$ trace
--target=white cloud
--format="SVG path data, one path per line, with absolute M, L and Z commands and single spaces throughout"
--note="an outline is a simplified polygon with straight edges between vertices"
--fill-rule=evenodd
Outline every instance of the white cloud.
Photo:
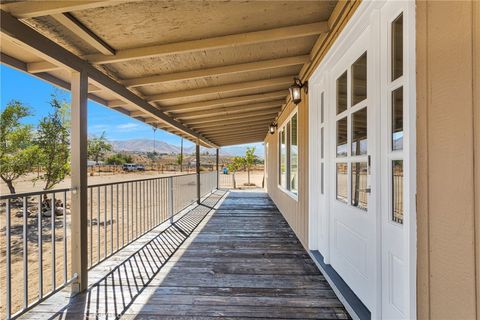
M 134 129 L 140 127 L 140 124 L 136 123 L 124 123 L 126 124 L 121 124 L 116 126 L 116 129 L 123 130 L 130 129 Z

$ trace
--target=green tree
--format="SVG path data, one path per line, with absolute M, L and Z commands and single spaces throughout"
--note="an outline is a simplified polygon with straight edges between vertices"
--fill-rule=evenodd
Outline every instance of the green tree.
M 248 180 L 248 185 L 250 185 L 250 172 L 251 168 L 255 163 L 256 159 L 255 152 L 256 147 L 247 147 L 245 156 L 244 160 L 244 164 L 247 170 Z
M 177 155 L 176 162 L 178 165 L 182 166 L 183 162 L 183 154 L 181 153 Z
M 130 163 L 133 162 L 133 158 L 129 155 L 119 153 L 109 156 L 106 160 L 106 164 L 111 165 L 122 165 L 126 163 Z
M 94 160 L 97 165 L 100 159 L 103 159 L 106 153 L 112 150 L 112 146 L 111 145 L 108 141 L 106 137 L 105 132 L 102 132 L 101 136 L 99 137 L 94 136 L 88 140 L 88 155 L 90 159 Z
M 243 157 L 235 156 L 227 165 L 228 170 L 231 172 L 232 172 L 233 178 L 233 183 L 235 189 L 236 187 L 236 182 L 235 175 L 236 171 L 237 171 L 244 167 L 245 163 L 245 159 Z
M 64 100 L 60 100 L 54 95 L 49 103 L 54 111 L 40 121 L 37 132 L 36 143 L 39 149 L 39 161 L 44 169 L 44 173 L 38 178 L 45 181 L 44 191 L 50 189 L 65 178 L 70 172 L 70 165 L 69 161 L 70 153 L 70 137 L 68 113 L 70 105 Z
M 32 142 L 32 127 L 29 125 L 21 124 L 20 120 L 25 117 L 31 115 L 30 109 L 17 100 L 11 100 L 0 114 L 0 177 L 6 184 L 12 194 L 16 192 L 13 183 L 17 179 L 27 173 L 32 171 L 32 169 L 37 162 L 37 158 L 38 148 Z

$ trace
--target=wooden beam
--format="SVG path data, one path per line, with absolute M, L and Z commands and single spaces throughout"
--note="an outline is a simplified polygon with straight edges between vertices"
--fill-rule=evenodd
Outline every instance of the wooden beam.
M 223 107 L 218 108 L 209 110 L 177 114 L 171 114 L 171 116 L 179 120 L 194 119 L 210 117 L 218 115 L 230 115 L 243 113 L 257 110 L 270 109 L 268 108 L 279 107 L 284 104 L 284 100 L 276 100 L 274 101 L 266 102 L 254 104 L 250 104 L 237 106 Z
M 223 146 L 227 146 L 243 144 L 250 143 L 262 142 L 264 141 L 264 137 L 262 137 L 258 136 L 260 137 L 248 138 L 232 140 L 228 140 L 224 141 L 222 140 L 218 140 L 218 145 Z
M 261 134 L 246 136 L 242 136 L 231 138 L 216 138 L 215 141 L 216 141 L 220 144 L 231 143 L 237 143 L 235 142 L 241 143 L 244 141 L 252 142 L 253 141 L 263 141 L 265 137 L 265 133 Z
M 222 121 L 249 118 L 255 119 L 256 117 L 261 116 L 271 115 L 273 120 L 275 116 L 280 111 L 279 107 L 269 108 L 270 109 L 261 110 L 253 112 L 246 112 L 238 114 L 220 116 L 216 116 L 205 118 L 195 119 L 183 121 L 181 122 L 189 126 L 194 125 L 212 123 L 217 123 Z
M 82 1 L 75 1 L 72 0 L 68 1 L 18 1 L 0 4 L 0 9 L 7 12 L 20 19 L 50 15 L 67 12 L 90 9 L 100 7 L 104 7 L 119 4 L 126 2 L 125 0 L 92 1 L 80 0 Z
M 265 128 L 260 128 L 262 129 L 257 129 L 253 131 L 243 132 L 228 132 L 213 134 L 209 134 L 208 137 L 213 140 L 217 138 L 237 137 L 244 136 L 254 135 L 265 134 L 269 131 Z
M 6 37 L 39 56 L 50 61 L 63 65 L 67 69 L 79 72 L 86 72 L 94 85 L 107 89 L 119 98 L 138 108 L 143 110 L 151 116 L 177 128 L 195 139 L 200 139 L 214 147 L 216 146 L 196 132 L 168 116 L 146 101 L 116 81 L 88 63 L 41 34 L 16 19 L 5 11 L 1 10 L 1 17 L 0 21 L 2 37 Z
M 115 50 L 111 47 L 104 41 L 95 34 L 79 21 L 75 17 L 69 13 L 60 13 L 52 15 L 55 20 L 61 24 L 77 36 L 96 49 L 100 52 L 105 55 L 115 55 Z
M 143 86 L 161 83 L 166 83 L 170 82 L 192 80 L 201 78 L 246 72 L 259 71 L 290 66 L 299 65 L 306 63 L 310 61 L 309 55 L 303 55 L 301 56 L 297 56 L 259 61 L 254 62 L 209 68 L 166 74 L 144 77 L 134 78 L 122 81 L 122 83 L 128 87 L 134 87 Z
M 219 136 L 220 137 L 211 138 L 217 141 L 227 141 L 240 140 L 250 138 L 255 138 L 259 137 L 262 138 L 266 136 L 267 132 L 263 131 L 265 132 L 259 132 L 251 134 L 247 134 L 234 136 L 227 136 L 223 137 Z
M 291 76 L 287 76 L 263 80 L 251 81 L 208 87 L 189 90 L 158 94 L 146 97 L 147 101 L 151 102 L 171 100 L 181 98 L 193 97 L 214 94 L 225 93 L 229 93 L 261 88 L 284 86 L 290 85 L 293 81 L 294 74 Z
M 161 110 L 168 113 L 172 113 L 178 114 L 186 112 L 201 110 L 207 110 L 216 108 L 219 106 L 235 106 L 249 103 L 254 102 L 259 102 L 263 101 L 276 99 L 280 98 L 284 98 L 289 93 L 285 90 L 256 94 L 250 95 L 245 95 L 227 98 L 205 101 L 203 101 L 185 104 L 168 106 L 163 106 Z
M 249 123 L 253 123 L 257 121 L 272 121 L 276 117 L 272 116 L 268 115 L 269 116 L 260 116 L 253 119 L 248 118 L 244 119 L 232 120 L 222 121 L 217 123 L 201 124 L 193 124 L 190 126 L 196 130 L 197 130 L 201 131 L 207 128 L 218 127 L 223 127 L 225 126 L 234 127 L 237 125 Z
M 58 87 L 66 90 L 70 90 L 70 83 L 67 82 L 56 77 L 51 74 L 42 72 L 32 75 L 35 77 L 48 82 Z M 23 72 L 28 73 L 27 64 L 16 59 L 0 51 L 0 62 L 13 68 Z M 93 85 L 89 85 L 88 88 L 89 93 L 88 98 L 100 104 L 107 105 L 107 101 L 95 95 L 90 93 L 95 92 L 101 91 L 101 89 Z
M 232 125 L 228 125 L 221 127 L 216 127 L 206 128 L 202 130 L 202 134 L 209 135 L 207 134 L 212 134 L 226 131 L 235 130 L 239 132 L 243 130 L 249 130 L 247 131 L 253 130 L 257 128 L 264 127 L 267 131 L 271 121 L 269 120 L 261 120 L 259 121 L 253 121 L 249 123 L 244 123 L 233 126 Z
M 118 50 L 114 56 L 106 56 L 102 54 L 94 54 L 83 56 L 82 58 L 94 64 L 104 64 L 115 63 L 133 60 L 164 56 L 168 55 L 188 53 L 209 50 L 268 42 L 317 35 L 328 31 L 328 23 L 325 21 L 313 23 L 272 29 L 245 33 L 222 36 L 211 38 L 187 41 L 175 43 L 163 44 L 145 47 Z

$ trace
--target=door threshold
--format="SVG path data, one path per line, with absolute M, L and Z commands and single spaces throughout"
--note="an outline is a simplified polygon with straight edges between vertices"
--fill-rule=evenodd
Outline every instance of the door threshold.
M 335 270 L 332 266 L 324 263 L 324 259 L 320 252 L 316 250 L 308 250 L 309 254 L 328 282 L 353 319 L 366 320 L 371 319 L 371 313 L 358 297 Z

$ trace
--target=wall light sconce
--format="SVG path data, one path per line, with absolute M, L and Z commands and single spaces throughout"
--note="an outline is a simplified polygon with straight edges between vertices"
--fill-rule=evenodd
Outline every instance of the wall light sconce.
M 277 126 L 277 124 L 273 123 L 271 125 L 270 123 L 269 129 L 269 133 L 273 135 L 275 133 Z
M 301 101 L 301 89 L 304 88 L 306 94 L 307 92 L 308 94 L 308 82 L 306 82 L 302 83 L 299 78 L 294 78 L 294 83 L 289 89 L 291 99 L 295 105 L 298 105 Z

